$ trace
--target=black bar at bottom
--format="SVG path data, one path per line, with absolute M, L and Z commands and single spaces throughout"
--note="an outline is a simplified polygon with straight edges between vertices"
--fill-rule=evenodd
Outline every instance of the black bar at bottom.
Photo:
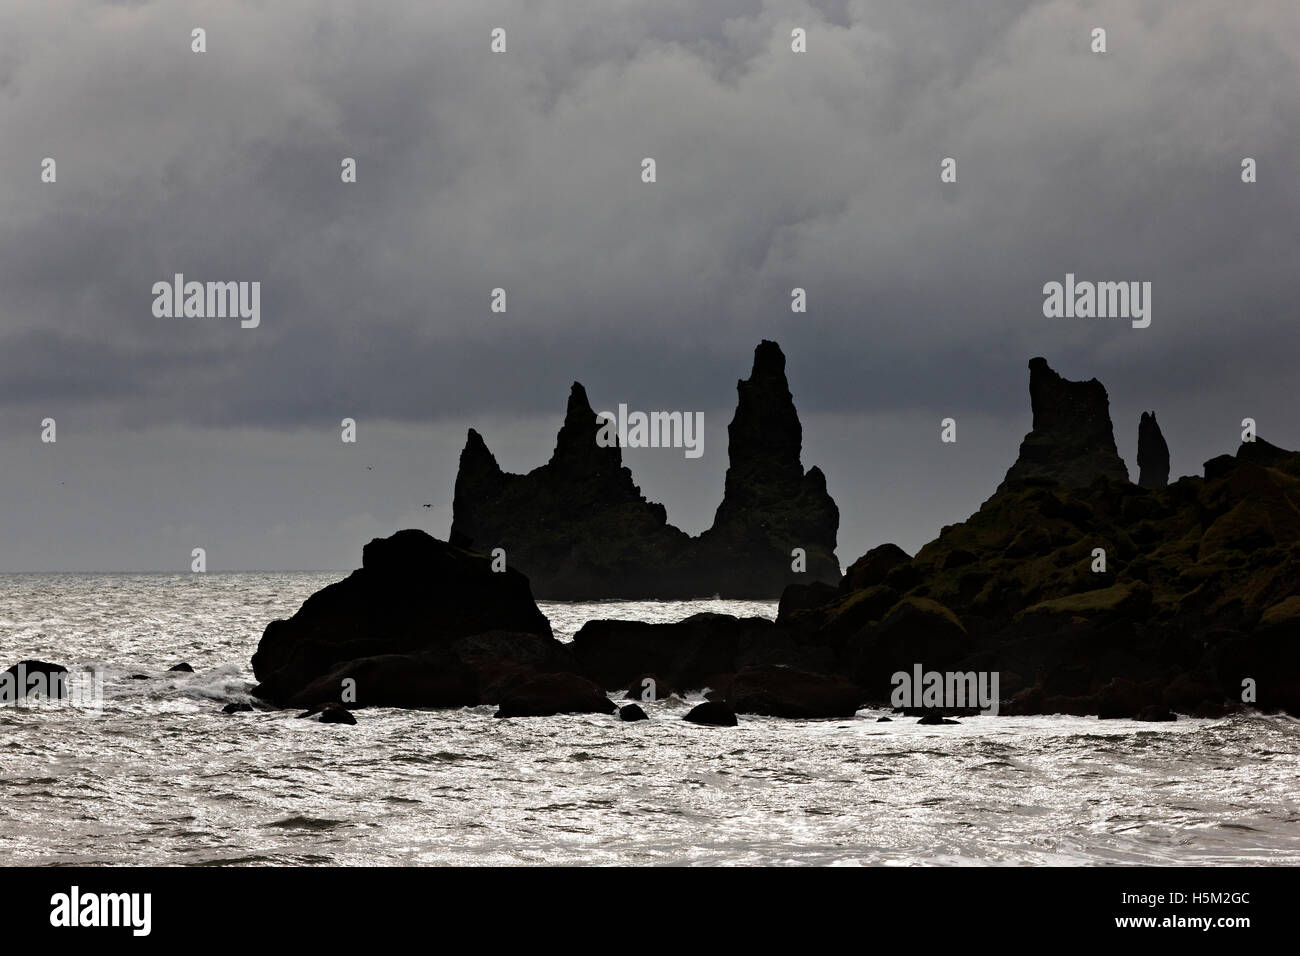
M 1237 946 L 1259 930 L 1275 935 L 1293 925 L 1294 870 L 1286 868 L 1120 868 L 693 869 L 127 868 L 0 868 L 0 886 L 10 938 L 93 943 L 113 939 L 129 945 L 158 941 L 223 945 L 340 945 L 422 937 L 434 948 L 520 941 L 536 945 L 560 943 L 559 933 L 598 947 L 706 945 L 753 939 L 773 945 L 776 930 L 808 945 L 856 938 L 864 948 L 894 948 L 886 939 L 899 931 L 917 953 L 935 946 L 1011 940 L 1026 932 L 1038 940 L 1140 940 L 1145 944 L 1201 938 L 1217 946 Z M 447 931 L 470 935 L 454 944 Z

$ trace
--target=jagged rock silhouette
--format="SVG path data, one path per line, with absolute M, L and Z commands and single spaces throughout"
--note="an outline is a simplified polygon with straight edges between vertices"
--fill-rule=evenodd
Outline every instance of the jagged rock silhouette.
M 1099 477 L 1128 481 L 1128 471 L 1116 448 L 1105 387 L 1096 378 L 1080 382 L 1066 380 L 1054 371 L 1043 357 L 1035 357 L 1029 362 L 1031 404 L 1033 416 L 1032 430 L 1021 443 L 1018 457 L 994 494 L 999 494 L 1028 479 L 1047 478 L 1071 488 L 1086 487 Z
M 478 432 L 471 429 L 460 459 L 453 504 L 452 543 L 483 552 L 502 547 L 510 565 L 526 574 L 537 597 L 553 599 L 737 597 L 774 599 L 790 582 L 838 582 L 840 573 L 835 551 L 839 514 L 819 468 L 804 470 L 801 460 L 802 430 L 785 373 L 785 358 L 776 342 L 764 341 L 756 348 L 751 376 L 738 382 L 738 405 L 729 429 L 729 461 L 723 498 L 711 528 L 695 539 L 668 523 L 664 505 L 646 500 L 623 461 L 621 448 L 598 445 L 599 421 L 581 384 L 574 383 L 554 453 L 548 463 L 522 476 L 503 472 Z M 795 548 L 804 550 L 806 569 L 793 570 Z
M 1162 488 L 1167 486 L 1170 467 L 1169 448 L 1157 423 L 1154 412 L 1143 412 L 1140 418 L 1137 457 L 1139 472 L 1138 484 L 1145 488 Z

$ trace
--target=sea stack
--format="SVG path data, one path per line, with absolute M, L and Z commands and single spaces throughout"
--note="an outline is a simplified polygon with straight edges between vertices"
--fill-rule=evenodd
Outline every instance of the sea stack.
M 720 578 L 717 590 L 727 596 L 760 598 L 780 595 L 787 584 L 818 582 L 837 583 L 841 575 L 835 553 L 840 511 L 827 491 L 825 476 L 816 465 L 805 472 L 801 461 L 802 429 L 785 374 L 785 356 L 776 342 L 764 340 L 756 348 L 750 377 L 737 383 L 738 405 L 728 429 L 729 466 L 725 477 L 724 496 L 711 527 L 698 541 L 705 561 L 715 567 Z M 806 572 L 792 571 L 793 549 L 801 549 L 806 556 Z
M 788 583 L 839 582 L 840 572 L 835 552 L 839 514 L 820 468 L 804 469 L 801 461 L 802 429 L 785 374 L 785 357 L 776 342 L 764 341 L 757 347 L 750 377 L 738 383 L 739 401 L 730 427 L 724 497 L 710 529 L 696 539 L 668 523 L 665 506 L 646 500 L 622 459 L 622 448 L 597 441 L 602 426 L 581 384 L 574 383 L 551 461 L 524 475 L 503 473 L 478 432 L 470 429 L 455 486 L 451 542 L 485 554 L 501 548 L 509 565 L 527 575 L 536 597 L 556 600 L 709 598 L 777 598 Z
M 600 423 L 583 386 L 575 381 L 571 388 L 565 416 L 550 461 L 525 475 L 503 473 L 478 432 L 470 430 L 455 483 L 451 542 L 486 554 L 500 547 L 507 565 L 526 574 L 536 597 L 566 600 L 611 598 L 644 599 L 678 595 L 691 588 L 694 575 L 686 564 L 689 535 L 668 524 L 664 505 L 646 500 L 623 461 L 618 445 L 603 447 L 596 441 Z
M 1128 471 L 1116 448 L 1106 389 L 1096 378 L 1077 382 L 1064 379 L 1050 367 L 1043 357 L 1035 357 L 1029 361 L 1033 427 L 1021 444 L 1018 457 L 995 494 L 1001 494 L 1016 484 L 1030 478 L 1046 478 L 1070 488 L 1085 488 L 1099 476 L 1128 482 Z
M 1169 448 L 1158 425 L 1154 412 L 1142 412 L 1139 427 L 1137 458 L 1139 470 L 1138 484 L 1142 487 L 1152 489 L 1167 487 L 1170 467 Z

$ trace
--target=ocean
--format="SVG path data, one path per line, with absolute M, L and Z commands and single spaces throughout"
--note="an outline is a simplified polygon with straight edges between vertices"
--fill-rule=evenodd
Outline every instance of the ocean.
M 853 720 L 795 721 L 743 716 L 737 728 L 700 727 L 679 719 L 691 704 L 672 698 L 645 706 L 652 720 L 633 724 L 599 714 L 495 721 L 491 706 L 450 711 L 361 710 L 356 726 L 323 725 L 286 711 L 222 714 L 224 703 L 247 700 L 253 678 L 248 662 L 267 621 L 290 616 L 305 598 L 343 572 L 203 574 L 21 574 L 0 576 L 0 667 L 30 658 L 104 670 L 102 713 L 48 703 L 0 708 L 0 863 L 33 865 L 562 864 L 1300 864 L 1300 720 L 1259 714 L 1156 724 L 1071 717 L 974 717 L 956 726 L 919 726 L 908 717 L 877 723 L 885 711 L 862 710 Z M 560 639 L 567 641 L 583 622 L 600 616 L 671 622 L 702 610 L 774 617 L 776 602 L 605 602 L 540 604 Z M 181 660 L 194 666 L 193 674 L 166 671 Z

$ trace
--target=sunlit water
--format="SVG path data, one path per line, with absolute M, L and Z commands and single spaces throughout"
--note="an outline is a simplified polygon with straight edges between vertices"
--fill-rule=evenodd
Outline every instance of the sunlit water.
M 967 719 L 961 726 L 922 727 L 907 719 L 877 724 L 878 712 L 862 711 L 854 720 L 794 721 L 744 717 L 737 728 L 698 727 L 678 719 L 689 705 L 674 699 L 646 706 L 653 720 L 634 724 L 595 715 L 495 721 L 490 707 L 450 711 L 365 710 L 353 727 L 296 720 L 293 712 L 221 714 L 223 703 L 246 699 L 252 679 L 248 661 L 267 620 L 291 615 L 310 593 L 343 575 L 262 573 L 190 575 L 0 575 L 0 667 L 26 657 L 106 669 L 105 706 L 100 715 L 49 705 L 0 709 L 0 861 L 12 864 L 535 864 L 1300 863 L 1300 721 L 1260 715 L 1156 724 L 1064 717 Z M 593 616 L 674 621 L 702 609 L 773 616 L 774 603 L 712 601 L 543 604 L 562 640 Z M 164 673 L 182 659 L 195 666 L 195 674 Z

